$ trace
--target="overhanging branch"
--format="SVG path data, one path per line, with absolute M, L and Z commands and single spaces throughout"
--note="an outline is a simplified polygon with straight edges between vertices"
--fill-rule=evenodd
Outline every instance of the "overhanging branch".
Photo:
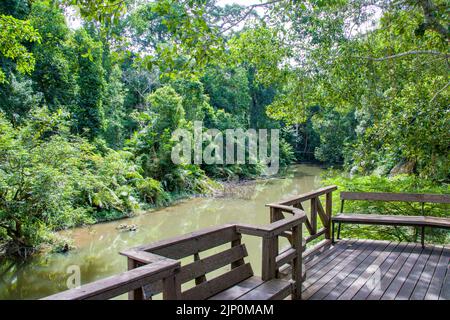
M 410 51 L 397 54 L 389 56 L 382 57 L 376 58 L 378 57 L 364 56 L 354 56 L 354 58 L 360 59 L 364 59 L 372 61 L 378 61 L 376 62 L 382 61 L 399 58 L 406 56 L 413 55 L 431 55 L 440 56 L 444 58 L 449 58 L 450 56 L 449 54 L 446 54 L 438 51 L 430 50 L 412 50 L 414 51 Z
M 436 93 L 430 101 L 429 103 L 431 104 L 439 95 L 441 93 L 449 87 L 450 83 L 449 81 L 444 87 L 437 92 Z

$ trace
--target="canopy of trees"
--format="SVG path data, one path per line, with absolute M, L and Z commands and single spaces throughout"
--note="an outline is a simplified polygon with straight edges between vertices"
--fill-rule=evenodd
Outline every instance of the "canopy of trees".
M 280 162 L 285 166 L 294 161 L 310 161 L 340 166 L 352 174 L 385 176 L 390 174 L 407 173 L 448 189 L 450 127 L 448 61 L 449 21 L 447 0 L 346 0 L 264 1 L 246 6 L 226 5 L 214 0 L 93 0 L 2 0 L 0 8 L 0 240 L 11 253 L 25 253 L 42 244 L 58 244 L 50 231 L 126 216 L 139 208 L 166 204 L 181 194 L 206 193 L 214 188 L 214 179 L 254 178 L 261 174 L 262 165 L 175 165 L 171 162 L 172 132 L 178 128 L 192 129 L 193 121 L 203 121 L 205 129 L 250 128 L 281 128 Z M 75 29 L 67 20 L 80 15 L 81 26 Z

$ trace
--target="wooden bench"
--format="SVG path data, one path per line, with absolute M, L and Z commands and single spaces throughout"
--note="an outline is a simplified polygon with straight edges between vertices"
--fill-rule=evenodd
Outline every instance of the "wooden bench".
M 108 299 L 127 292 L 130 300 L 149 300 L 156 295 L 162 293 L 162 299 L 179 300 L 202 300 L 206 299 L 223 300 L 264 300 L 283 299 L 290 295 L 292 299 L 301 299 L 301 284 L 304 279 L 304 269 L 302 265 L 302 225 L 307 217 L 303 211 L 292 207 L 277 205 L 277 210 L 289 212 L 291 216 L 264 227 L 240 224 L 230 224 L 199 231 L 179 237 L 126 250 L 120 253 L 128 258 L 128 271 L 116 276 L 101 280 L 45 298 L 54 300 L 97 299 Z M 255 276 L 252 266 L 244 260 L 248 255 L 246 247 L 242 240 L 242 235 L 256 236 L 262 238 L 262 268 L 261 277 Z M 291 232 L 291 246 L 281 253 L 277 250 L 279 237 L 286 232 Z M 291 279 L 282 279 L 278 277 L 280 268 L 289 263 L 292 270 Z
M 450 195 L 426 194 L 392 193 L 353 192 L 341 192 L 341 206 L 340 213 L 332 218 L 332 240 L 334 243 L 335 235 L 335 223 L 338 223 L 337 239 L 340 239 L 341 224 L 348 223 L 355 224 L 378 225 L 403 226 L 417 227 L 421 229 L 421 242 L 423 248 L 425 243 L 425 227 L 450 229 L 450 218 L 425 216 L 424 207 L 424 203 L 429 203 L 450 204 Z M 344 204 L 346 200 L 377 201 L 417 202 L 422 204 L 422 215 L 418 216 L 390 215 L 362 214 L 355 214 L 343 213 L 344 209 Z

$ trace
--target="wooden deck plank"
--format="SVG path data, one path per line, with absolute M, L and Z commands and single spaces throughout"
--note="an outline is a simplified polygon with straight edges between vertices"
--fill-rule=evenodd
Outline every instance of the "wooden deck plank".
M 313 272 L 317 269 L 315 266 L 322 261 L 327 260 L 325 259 L 333 258 L 337 256 L 342 252 L 346 250 L 350 249 L 355 246 L 359 246 L 361 243 L 360 241 L 352 240 L 341 240 L 333 246 L 328 250 L 326 250 L 322 253 L 319 255 L 308 261 L 307 261 L 305 265 L 307 270 L 309 270 Z
M 359 299 L 364 300 L 379 300 L 385 291 L 390 285 L 397 274 L 409 257 L 414 250 L 418 245 L 414 243 L 409 243 L 404 246 L 404 250 L 398 255 L 396 259 L 385 273 L 382 269 L 382 277 L 379 286 L 374 287 L 372 291 L 367 290 L 361 290 L 357 295 Z
M 427 300 L 438 300 L 440 296 L 441 290 L 444 282 L 448 267 L 450 264 L 450 248 L 444 247 L 437 265 L 436 270 L 434 274 L 424 299 Z
M 443 246 L 436 246 L 433 251 L 425 266 L 419 279 L 410 297 L 410 300 L 424 300 L 427 291 L 432 279 L 440 258 L 441 254 L 442 254 Z
M 291 292 L 291 283 L 285 280 L 274 279 L 265 282 L 254 289 L 243 295 L 236 300 L 274 300 L 283 299 L 288 296 Z
M 363 250 L 371 241 L 362 240 L 364 241 L 358 241 L 358 243 L 351 246 L 350 249 L 345 250 L 342 248 L 347 248 L 346 243 L 343 243 L 342 246 L 337 246 L 335 254 L 329 256 L 320 263 L 308 268 L 306 272 L 307 276 L 305 281 L 303 281 L 302 286 L 303 290 L 305 290 L 316 281 L 322 277 L 325 273 L 331 270 L 339 263 L 346 258 L 356 250 Z
M 327 253 L 320 259 L 311 262 L 306 264 L 307 280 L 302 284 L 306 285 L 308 280 L 314 278 L 317 273 L 322 272 L 326 268 L 330 266 L 330 261 L 334 265 L 344 259 L 352 252 L 362 246 L 367 242 L 366 240 L 358 241 L 349 241 L 344 240 L 334 246 L 333 251 Z
M 413 291 L 416 284 L 420 277 L 428 259 L 432 253 L 434 247 L 426 247 L 421 253 L 418 258 L 417 258 L 413 267 L 409 273 L 405 278 L 400 290 L 397 295 L 394 299 L 401 300 L 408 300 Z
M 312 280 L 307 274 L 307 278 L 304 284 L 305 289 L 303 295 L 304 298 L 307 299 L 324 286 L 333 278 L 338 275 L 341 270 L 369 247 L 371 246 L 373 241 L 368 241 L 364 242 L 364 244 L 354 250 L 342 260 L 337 262 L 333 261 L 330 261 L 326 268 L 322 269 Z
M 357 292 L 352 298 L 354 300 L 365 300 L 370 293 L 376 288 L 381 287 L 381 278 L 383 274 L 387 272 L 387 271 L 397 258 L 403 252 L 406 247 L 402 242 L 390 251 L 386 259 L 382 263 L 377 266 L 379 268 L 376 270 L 374 270 L 373 274 L 368 278 L 364 285 L 361 286 Z M 374 261 L 372 265 L 375 265 L 378 261 Z M 351 285 L 354 286 L 354 284 Z
M 333 278 L 324 286 L 318 291 L 309 298 L 315 300 L 321 299 L 332 300 L 336 299 L 345 289 L 347 285 L 349 285 L 355 280 L 354 278 L 356 273 L 355 271 L 367 258 L 371 256 L 373 257 L 376 253 L 375 253 L 380 246 L 375 247 L 371 247 L 374 250 L 366 249 L 359 255 L 342 269 L 337 276 Z
M 253 276 L 236 285 L 209 298 L 209 300 L 235 300 L 250 291 L 254 289 L 263 283 L 262 279 L 259 277 Z
M 383 300 L 394 300 L 412 269 L 414 268 L 416 262 L 423 250 L 420 246 L 416 246 L 401 268 L 395 276 L 391 283 L 382 295 L 380 299 Z
M 446 271 L 446 275 L 444 279 L 439 297 L 439 300 L 450 300 L 450 266 L 449 264 Z
M 303 284 L 303 299 L 319 299 L 334 300 L 339 299 L 368 300 L 421 299 L 450 299 L 450 247 L 428 245 L 424 250 L 418 243 L 390 243 L 386 241 L 364 240 L 340 240 L 333 246 L 321 252 L 307 263 L 307 277 Z M 368 268 L 375 265 L 379 268 Z M 378 285 L 374 282 L 378 279 Z
M 364 287 L 365 287 L 369 280 L 375 275 L 381 278 L 381 274 L 380 267 L 389 256 L 392 252 L 392 251 L 396 249 L 399 244 L 395 243 L 391 243 L 383 249 L 377 250 L 378 255 L 374 259 L 370 259 L 362 265 L 361 264 L 362 273 L 357 272 L 358 275 L 356 280 L 339 296 L 338 300 L 352 300 L 357 293 Z M 379 279 L 374 280 L 379 282 Z M 371 287 L 370 285 L 367 287 Z
M 306 248 L 303 254 L 303 263 L 307 263 L 314 260 L 314 259 L 328 251 L 332 250 L 334 247 L 332 243 L 331 244 L 331 240 L 325 239 L 316 244 Z

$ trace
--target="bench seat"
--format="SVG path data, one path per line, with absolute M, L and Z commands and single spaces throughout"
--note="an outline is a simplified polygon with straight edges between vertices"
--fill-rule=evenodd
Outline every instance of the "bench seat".
M 279 279 L 273 279 L 268 281 L 264 281 L 259 277 L 253 276 L 209 298 L 209 300 L 279 300 L 285 298 L 291 294 L 293 283 L 290 281 Z
M 387 225 L 406 226 L 431 227 L 446 228 L 450 228 L 450 219 L 441 217 L 419 216 L 386 215 L 366 214 L 350 214 L 346 213 L 344 214 L 340 214 L 332 218 L 332 222 L 344 223 L 367 224 Z
M 421 228 L 421 243 L 423 248 L 425 245 L 425 227 L 438 228 L 450 229 L 450 218 L 425 216 L 413 216 L 391 215 L 361 214 L 354 214 L 342 213 L 332 218 L 332 241 L 334 244 L 334 235 L 335 223 L 338 223 L 338 233 L 337 238 L 340 239 L 341 224 L 345 223 L 358 224 L 375 225 L 406 226 Z

